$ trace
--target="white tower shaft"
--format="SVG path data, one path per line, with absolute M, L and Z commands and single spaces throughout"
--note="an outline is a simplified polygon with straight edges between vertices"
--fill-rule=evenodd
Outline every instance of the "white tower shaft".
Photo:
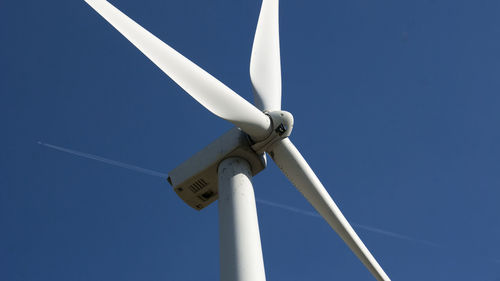
M 219 196 L 219 218 L 220 240 L 220 255 L 221 281 L 265 281 L 265 273 L 261 245 L 257 215 L 255 199 L 253 188 L 251 181 L 251 169 L 249 163 L 245 160 L 241 158 L 230 158 L 221 162 L 218 168 Z

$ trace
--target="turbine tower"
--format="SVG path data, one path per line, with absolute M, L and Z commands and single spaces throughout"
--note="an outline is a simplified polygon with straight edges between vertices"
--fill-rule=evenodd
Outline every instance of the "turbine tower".
M 255 35 L 250 62 L 250 76 L 253 88 L 255 105 L 251 104 L 225 85 L 142 27 L 105 0 L 84 0 L 175 82 L 204 107 L 214 114 L 236 126 L 170 172 L 168 179 L 174 190 L 187 204 L 195 209 L 200 210 L 219 198 L 221 281 L 265 281 L 265 275 L 253 187 L 250 179 L 266 167 L 265 152 L 271 157 L 284 174 L 337 233 L 377 280 L 386 281 L 390 279 L 363 243 L 339 209 L 318 178 L 289 138 L 293 127 L 293 116 L 288 112 L 281 110 L 281 77 L 278 15 L 279 6 L 278 0 L 263 0 Z

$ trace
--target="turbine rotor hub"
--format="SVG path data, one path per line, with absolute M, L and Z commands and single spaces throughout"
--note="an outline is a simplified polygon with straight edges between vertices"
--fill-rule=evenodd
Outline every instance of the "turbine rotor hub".
M 271 133 L 263 140 L 254 143 L 251 147 L 256 153 L 261 154 L 268 150 L 274 143 L 289 136 L 293 128 L 293 124 L 294 120 L 292 114 L 286 111 L 272 111 L 268 112 L 263 112 L 270 117 L 271 121 Z

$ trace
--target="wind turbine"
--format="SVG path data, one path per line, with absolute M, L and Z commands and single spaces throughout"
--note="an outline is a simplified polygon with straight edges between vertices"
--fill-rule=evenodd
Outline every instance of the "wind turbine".
M 281 78 L 278 13 L 279 7 L 278 0 L 263 0 L 253 45 L 250 66 L 250 76 L 254 93 L 255 107 L 225 85 L 139 25 L 105 0 L 84 0 L 192 97 L 212 113 L 230 122 L 236 126 L 169 173 L 168 180 L 178 195 L 190 206 L 199 210 L 219 199 L 221 281 L 265 280 L 265 276 L 255 202 L 251 178 L 266 167 L 265 153 L 269 154 L 284 174 L 337 233 L 377 280 L 390 280 L 387 275 L 357 235 L 313 171 L 289 138 L 293 125 L 293 116 L 288 112 L 281 110 Z

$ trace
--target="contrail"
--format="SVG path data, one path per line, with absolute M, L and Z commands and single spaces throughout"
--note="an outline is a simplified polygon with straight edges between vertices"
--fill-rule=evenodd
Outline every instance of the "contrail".
M 38 141 L 37 144 L 47 147 L 60 151 L 68 153 L 85 158 L 91 159 L 111 165 L 116 166 L 149 175 L 154 176 L 160 177 L 165 179 L 169 176 L 167 174 L 152 170 L 121 162 L 109 159 L 95 155 L 74 150 Z
M 401 234 L 380 229 L 369 226 L 364 225 L 355 223 L 352 223 L 353 226 L 357 228 L 362 229 L 376 233 L 404 240 L 425 244 L 429 246 L 441 248 L 442 246 L 433 242 L 427 241 L 428 240 L 419 239 L 408 236 Z
M 286 205 L 281 204 L 265 200 L 257 198 L 256 197 L 256 202 L 266 205 L 270 206 L 275 207 L 293 212 L 304 215 L 308 216 L 321 218 L 322 217 L 318 214 L 314 212 L 307 211 L 297 208 Z
M 94 160 L 115 166 L 127 169 L 149 175 L 163 178 L 167 178 L 168 174 L 152 170 L 121 162 L 109 159 L 95 155 L 74 150 L 38 141 L 37 144 L 56 150 L 89 159 Z M 357 223 L 350 223 L 355 228 L 390 237 L 413 242 L 424 244 L 428 246 L 439 248 L 448 248 L 443 246 L 426 240 L 420 239 L 397 233 Z M 321 218 L 321 217 L 318 213 L 309 211 L 262 199 L 256 198 L 256 202 L 265 205 L 278 208 L 299 214 L 312 217 Z M 500 264 L 500 259 L 487 259 L 491 262 Z
M 429 246 L 438 247 L 442 247 L 435 243 L 425 240 L 415 238 L 401 234 L 377 228 L 356 223 L 350 223 L 355 228 L 361 229 L 375 233 L 400 239 L 425 244 Z M 262 204 L 278 208 L 297 213 L 303 215 L 320 218 L 322 217 L 317 213 L 304 210 L 286 205 L 281 204 L 257 198 L 256 201 Z
M 94 160 L 115 166 L 127 169 L 149 175 L 164 178 L 168 178 L 167 174 L 152 170 L 121 162 L 109 159 L 95 155 L 66 148 L 38 141 L 37 143 L 40 145 L 57 150 L 85 158 Z M 357 228 L 387 236 L 404 240 L 426 244 L 427 246 L 440 247 L 440 245 L 429 241 L 418 239 L 398 233 L 392 232 L 377 228 L 355 223 L 351 224 L 356 228 Z M 286 205 L 273 202 L 262 199 L 256 198 L 256 201 L 261 204 L 282 209 L 303 215 L 320 218 L 322 217 L 314 212 L 304 210 Z

